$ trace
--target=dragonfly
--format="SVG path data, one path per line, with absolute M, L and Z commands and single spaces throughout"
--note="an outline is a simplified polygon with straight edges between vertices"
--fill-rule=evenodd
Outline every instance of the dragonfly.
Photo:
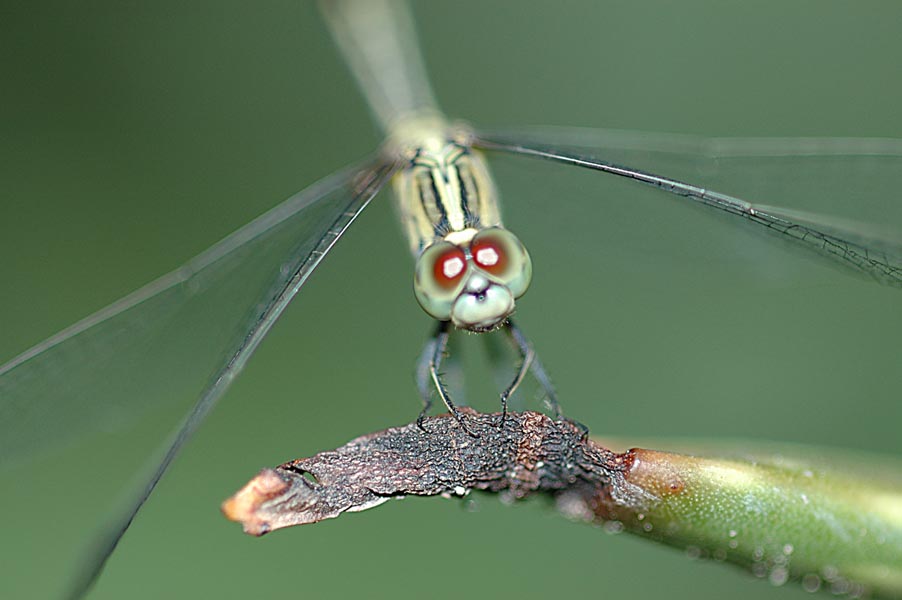
M 16 423 L 15 431 L 4 431 L 4 459 L 18 460 L 95 428 L 115 428 L 154 406 L 145 393 L 134 392 L 156 386 L 162 372 L 173 374 L 161 397 L 201 396 L 195 388 L 209 386 L 203 402 L 185 421 L 189 428 L 175 438 L 176 450 L 239 371 L 288 301 L 283 291 L 296 292 L 360 211 L 400 170 L 399 160 L 386 159 L 384 154 L 365 164 L 353 166 L 314 185 L 175 272 L 6 364 L 1 381 L 5 424 Z M 476 155 L 507 152 L 621 174 L 687 200 L 695 200 L 784 239 L 885 283 L 894 284 L 899 268 L 888 249 L 860 237 L 853 226 L 830 224 L 819 215 L 793 214 L 777 208 L 757 209 L 742 199 L 669 179 L 665 173 L 647 174 L 643 168 L 622 168 L 604 160 L 605 143 L 616 149 L 616 136 L 578 132 L 487 132 L 463 130 L 454 143 Z M 872 144 L 858 148 L 814 146 L 807 153 L 817 156 L 871 155 L 893 156 L 892 145 Z M 157 369 L 140 374 L 115 364 L 132 365 L 151 348 L 168 348 L 168 357 Z M 215 335 L 181 339 L 207 317 L 212 321 L 205 331 Z M 211 303 L 224 296 L 234 300 L 210 316 Z M 90 403 L 96 397 L 119 398 L 118 404 L 100 406 Z M 674 139 L 646 142 L 659 148 L 683 143 Z M 67 405 L 57 405 L 62 388 L 69 396 Z M 32 420 L 55 412 L 55 420 L 44 418 L 38 426 Z M 726 146 L 713 152 L 720 157 L 731 155 Z M 186 356 L 197 362 L 187 370 L 183 368 Z M 259 269 L 262 260 L 273 263 L 269 271 Z M 629 152 L 642 153 L 642 148 L 628 148 Z

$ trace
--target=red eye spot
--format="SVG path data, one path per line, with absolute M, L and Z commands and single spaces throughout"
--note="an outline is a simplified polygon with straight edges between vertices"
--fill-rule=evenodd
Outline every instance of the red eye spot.
M 493 274 L 502 274 L 507 267 L 508 259 L 502 244 L 492 238 L 479 239 L 471 245 L 471 251 L 474 262 L 481 268 Z
M 433 266 L 433 273 L 435 282 L 440 286 L 447 289 L 455 287 L 466 268 L 466 258 L 464 252 L 458 248 L 453 248 L 441 254 L 436 260 Z

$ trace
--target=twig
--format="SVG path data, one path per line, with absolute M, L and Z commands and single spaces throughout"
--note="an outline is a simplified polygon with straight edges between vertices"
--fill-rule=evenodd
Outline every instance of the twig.
M 500 493 L 517 500 L 539 492 L 554 494 L 566 512 L 591 518 L 600 508 L 597 503 L 614 499 L 620 505 L 638 508 L 651 496 L 624 479 L 634 460 L 632 451 L 619 455 L 588 440 L 581 429 L 567 421 L 556 421 L 535 412 L 508 413 L 501 428 L 501 414 L 481 414 L 466 409 L 467 424 L 479 437 L 470 436 L 449 414 L 425 419 L 423 429 L 414 424 L 362 436 L 335 450 L 288 462 L 273 469 L 264 469 L 221 507 L 227 518 L 242 523 L 245 532 L 257 536 L 285 527 L 312 523 L 377 506 L 389 499 L 408 495 L 431 496 L 462 496 L 474 489 Z
M 228 518 L 242 523 L 246 533 L 259 536 L 279 528 L 316 522 L 376 506 L 391 498 L 408 495 L 460 497 L 473 490 L 496 492 L 517 500 L 540 492 L 554 497 L 559 510 L 572 517 L 605 524 L 609 531 L 623 530 L 686 550 L 689 555 L 737 564 L 777 586 L 794 579 L 810 590 L 825 588 L 838 595 L 902 598 L 902 484 L 899 459 L 846 451 L 789 446 L 717 443 L 707 451 L 685 454 L 637 448 L 618 455 L 587 438 L 579 426 L 531 412 L 509 413 L 502 426 L 501 414 L 487 415 L 465 410 L 469 434 L 450 414 L 426 419 L 422 429 L 415 423 L 361 437 L 338 449 L 262 471 L 221 507 Z

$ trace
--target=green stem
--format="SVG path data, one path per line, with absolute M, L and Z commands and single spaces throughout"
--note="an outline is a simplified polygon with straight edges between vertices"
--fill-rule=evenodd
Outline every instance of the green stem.
M 703 449 L 680 454 L 639 449 L 631 450 L 633 461 L 625 479 L 655 498 L 643 506 L 618 501 L 605 491 L 595 500 L 594 513 L 614 527 L 686 549 L 691 555 L 739 564 L 777 585 L 799 578 L 808 591 L 823 588 L 855 596 L 865 594 L 902 598 L 902 469 L 899 461 L 848 451 L 777 445 L 752 447 L 712 443 Z

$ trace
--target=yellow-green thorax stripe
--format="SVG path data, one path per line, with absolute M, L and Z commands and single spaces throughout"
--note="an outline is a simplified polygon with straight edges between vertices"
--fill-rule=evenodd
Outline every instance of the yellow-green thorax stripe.
M 456 243 L 465 243 L 480 229 L 492 226 L 502 226 L 496 191 L 483 156 L 465 143 L 465 137 L 456 132 L 437 119 L 424 119 L 417 123 L 397 129 L 394 136 L 389 138 L 388 149 L 403 165 L 394 179 L 398 213 L 411 250 L 415 256 L 438 239 L 446 238 Z

